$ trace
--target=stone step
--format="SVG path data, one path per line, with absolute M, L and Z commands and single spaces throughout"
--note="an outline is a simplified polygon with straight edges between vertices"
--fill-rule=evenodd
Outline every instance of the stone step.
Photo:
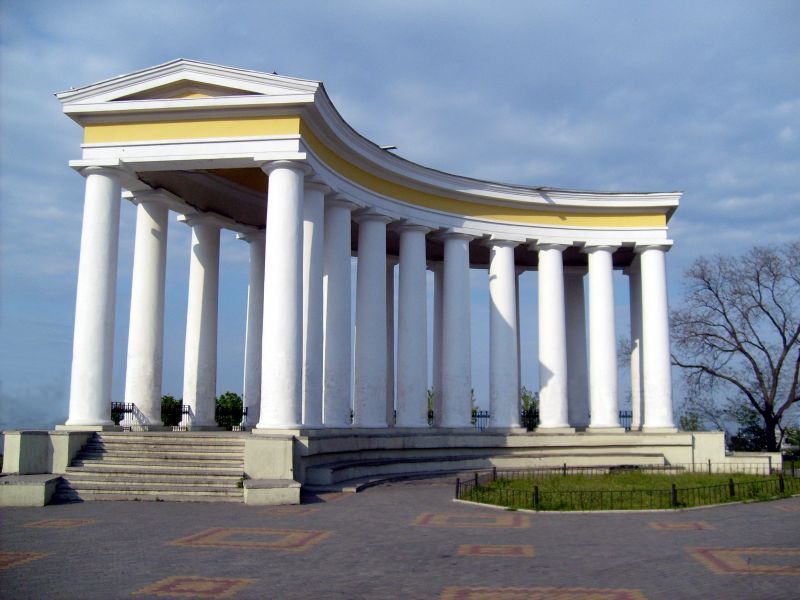
M 235 481 L 225 485 L 218 482 L 204 484 L 193 481 L 181 483 L 173 482 L 143 482 L 126 480 L 85 480 L 69 476 L 62 485 L 77 490 L 117 490 L 125 492 L 133 491 L 159 491 L 178 492 L 186 494 L 192 493 L 221 492 L 219 493 L 240 490 Z
M 126 461 L 137 462 L 159 460 L 178 461 L 182 460 L 197 461 L 214 461 L 224 463 L 242 463 L 244 458 L 243 454 L 237 454 L 229 453 L 225 454 L 211 453 L 166 451 L 153 450 L 146 452 L 123 452 L 119 451 L 107 452 L 90 452 L 82 451 L 77 455 L 76 460 L 103 460 L 107 461 L 117 459 L 121 461 Z
M 76 470 L 67 472 L 68 481 L 121 481 L 139 483 L 173 483 L 177 485 L 196 484 L 201 485 L 208 484 L 231 485 L 235 486 L 242 478 L 243 474 L 209 475 L 205 473 L 197 474 L 176 473 L 172 472 L 156 473 L 110 472 L 101 472 Z
M 177 435 L 171 432 L 126 433 L 112 432 L 96 434 L 82 449 L 67 469 L 56 495 L 57 501 L 102 500 L 227 501 L 243 502 L 244 494 L 241 481 L 244 475 L 244 438 L 205 434 Z
M 85 465 L 76 465 L 75 463 L 66 469 L 66 473 L 79 472 L 112 473 L 128 473 L 176 475 L 230 475 L 241 476 L 244 470 L 241 465 L 233 467 L 201 464 L 192 466 L 182 465 L 171 465 L 162 463 L 130 465 L 126 463 L 122 464 L 106 463 L 100 462 L 91 462 Z
M 110 446 L 113 445 L 126 446 L 130 445 L 145 446 L 205 447 L 238 448 L 244 448 L 245 444 L 245 439 L 233 439 L 229 440 L 220 438 L 191 438 L 187 439 L 177 438 L 153 438 L 139 437 L 123 438 L 125 437 L 114 438 L 98 437 L 91 440 L 87 443 Z
M 231 439 L 203 437 L 191 438 L 173 437 L 146 437 L 142 436 L 126 437 L 117 437 L 109 438 L 104 435 L 101 437 L 99 436 L 88 443 L 106 446 L 118 445 L 123 446 L 133 445 L 138 446 L 147 446 L 152 447 L 157 446 L 188 447 L 199 447 L 204 448 L 208 447 L 235 448 L 243 449 L 246 441 L 242 438 L 235 438 Z
M 179 440 L 196 439 L 209 439 L 239 441 L 246 439 L 250 432 L 210 431 L 172 431 L 166 430 L 164 431 L 111 431 L 97 432 L 96 438 L 121 438 L 128 439 L 139 438 L 156 439 L 160 438 L 170 440 L 181 439 Z
M 228 468 L 243 467 L 243 461 L 234 459 L 230 460 L 205 460 L 201 458 L 194 457 L 190 458 L 171 458 L 164 456 L 140 457 L 114 457 L 98 456 L 87 458 L 82 458 L 79 456 L 73 462 L 71 466 L 86 466 L 102 464 L 109 465 L 126 465 L 135 466 L 139 465 L 158 466 L 162 466 L 169 468 L 173 466 L 188 467 L 221 467 Z
M 314 466 L 307 469 L 305 483 L 311 486 L 323 486 L 341 483 L 345 481 L 405 475 L 414 475 L 428 473 L 441 473 L 487 469 L 494 466 L 501 469 L 515 469 L 560 466 L 565 463 L 577 466 L 601 466 L 618 464 L 637 465 L 656 465 L 665 464 L 663 455 L 654 454 L 624 455 L 606 454 L 565 455 L 560 454 L 528 453 L 528 454 L 469 456 L 460 455 L 427 457 L 389 457 L 338 462 Z
M 84 501 L 154 501 L 185 502 L 224 502 L 243 503 L 243 494 L 233 495 L 205 495 L 161 492 L 153 493 L 98 491 L 81 491 L 69 490 L 57 492 L 54 496 L 54 501 L 62 503 Z

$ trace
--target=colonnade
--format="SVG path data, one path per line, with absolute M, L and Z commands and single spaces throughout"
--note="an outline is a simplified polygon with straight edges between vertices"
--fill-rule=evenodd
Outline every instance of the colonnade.
M 250 246 L 244 393 L 250 424 L 258 429 L 427 427 L 427 327 L 433 329 L 433 378 L 435 426 L 446 428 L 470 428 L 471 409 L 470 304 L 470 243 L 489 246 L 490 342 L 489 350 L 491 427 L 503 430 L 519 428 L 519 311 L 518 271 L 513 248 L 524 242 L 495 235 L 478 236 L 397 219 L 342 195 L 322 184 L 301 161 L 275 161 L 261 167 L 268 179 L 266 229 L 233 226 Z M 529 247 L 538 253 L 540 431 L 558 433 L 586 427 L 589 432 L 619 432 L 616 330 L 614 313 L 613 256 L 620 244 L 587 240 L 539 239 Z M 109 412 L 119 223 L 120 175 L 113 168 L 85 168 L 86 188 L 77 299 L 68 427 L 110 425 Z M 182 208 L 157 192 L 133 193 L 137 215 L 125 401 L 135 403 L 149 424 L 159 425 L 163 350 L 165 270 L 168 212 Z M 637 258 L 628 270 L 630 289 L 634 428 L 655 431 L 673 429 L 665 261 L 666 243 L 637 244 Z M 214 427 L 220 230 L 233 223 L 214 214 L 185 211 L 178 219 L 192 229 L 183 398 L 192 410 L 194 428 Z M 387 228 L 399 235 L 397 331 L 393 329 L 393 262 L 387 268 Z M 351 223 L 358 223 L 355 329 L 351 324 Z M 564 265 L 564 251 L 576 245 L 587 255 L 588 269 Z M 426 269 L 434 271 L 434 323 L 427 323 Z M 428 237 L 443 245 L 442 262 L 432 262 L 425 252 Z M 584 285 L 588 285 L 588 307 L 584 300 Z M 396 423 L 392 423 L 392 405 L 396 406 Z

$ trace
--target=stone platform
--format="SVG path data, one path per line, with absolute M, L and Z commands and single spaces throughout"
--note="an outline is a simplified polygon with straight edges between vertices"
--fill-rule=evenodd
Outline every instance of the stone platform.
M 519 430 L 437 429 L 355 429 L 257 430 L 248 433 L 138 432 L 112 434 L 92 432 L 7 432 L 4 473 L 17 475 L 16 485 L 28 485 L 25 475 L 61 474 L 76 492 L 74 499 L 124 499 L 134 492 L 137 498 L 244 502 L 250 504 L 297 504 L 301 489 L 307 492 L 354 492 L 384 481 L 494 469 L 504 470 L 555 467 L 681 466 L 691 470 L 729 471 L 735 469 L 764 472 L 780 467 L 780 453 L 726 455 L 722 432 L 594 432 L 544 433 Z M 13 490 L 6 485 L 5 496 L 19 502 Z M 211 475 L 235 482 L 211 481 Z M 236 490 L 235 479 L 243 482 Z M 224 484 L 232 489 L 215 489 Z M 227 448 L 227 441 L 238 448 Z

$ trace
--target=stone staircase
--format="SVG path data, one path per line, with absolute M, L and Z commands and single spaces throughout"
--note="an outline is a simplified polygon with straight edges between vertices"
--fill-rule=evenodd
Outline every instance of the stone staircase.
M 526 452 L 507 454 L 496 451 L 490 454 L 453 454 L 425 455 L 406 451 L 403 456 L 388 456 L 377 458 L 340 459 L 334 462 L 318 464 L 307 468 L 304 489 L 315 492 L 345 491 L 352 492 L 386 481 L 424 476 L 440 476 L 496 468 L 505 470 L 547 468 L 559 467 L 563 465 L 604 468 L 621 465 L 638 466 L 665 466 L 664 454 L 650 453 L 619 454 L 611 453 L 557 453 Z
M 104 432 L 95 434 L 84 446 L 64 474 L 55 495 L 55 502 L 70 502 L 88 500 L 125 500 L 243 502 L 243 488 L 245 439 L 242 435 L 228 432 Z

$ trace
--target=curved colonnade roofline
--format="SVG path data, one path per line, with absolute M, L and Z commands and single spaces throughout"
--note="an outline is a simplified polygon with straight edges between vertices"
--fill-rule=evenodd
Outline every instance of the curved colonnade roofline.
M 355 131 L 338 113 L 321 82 L 179 59 L 164 64 L 57 94 L 65 113 L 84 128 L 83 157 L 70 165 L 79 170 L 88 166 L 119 166 L 128 173 L 121 184 L 132 192 L 163 188 L 188 205 L 182 212 L 213 211 L 245 228 L 264 228 L 266 177 L 258 166 L 272 160 L 299 160 L 311 167 L 314 179 L 355 204 L 376 210 L 398 221 L 409 221 L 437 230 L 453 230 L 481 238 L 502 237 L 524 244 L 557 240 L 575 246 L 603 243 L 629 247 L 644 243 L 669 243 L 666 226 L 679 201 L 681 193 L 597 192 L 503 184 L 454 175 L 416 164 L 381 148 Z

